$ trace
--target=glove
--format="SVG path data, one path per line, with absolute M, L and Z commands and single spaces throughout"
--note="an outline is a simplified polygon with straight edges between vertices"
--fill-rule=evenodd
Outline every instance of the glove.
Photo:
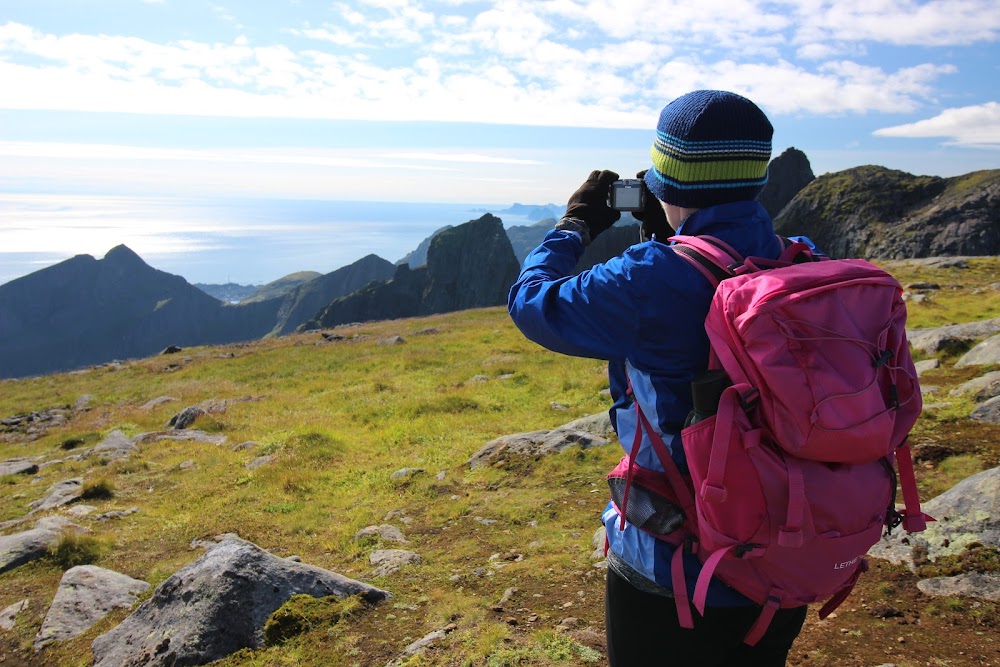
M 608 198 L 612 183 L 620 177 L 614 172 L 606 170 L 600 171 L 594 170 L 568 200 L 566 212 L 560 222 L 556 225 L 556 229 L 566 229 L 579 232 L 586 246 L 597 236 L 611 226 L 621 217 L 621 213 L 608 205 Z
M 647 170 L 638 172 L 636 177 L 643 182 L 644 200 L 644 210 L 632 212 L 633 217 L 640 222 L 640 236 L 643 241 L 649 241 L 655 235 L 660 242 L 666 242 L 666 239 L 674 234 L 674 230 L 670 227 L 660 201 L 652 193 L 645 184 L 644 176 Z

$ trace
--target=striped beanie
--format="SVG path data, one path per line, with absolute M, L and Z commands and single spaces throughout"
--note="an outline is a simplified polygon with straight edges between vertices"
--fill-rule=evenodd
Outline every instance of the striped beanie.
M 712 90 L 698 90 L 679 97 L 662 110 L 651 152 L 653 168 L 646 171 L 645 181 L 651 192 L 661 201 L 686 208 L 701 208 L 741 200 L 754 200 L 766 183 L 773 128 L 764 113 L 750 100 L 731 92 Z

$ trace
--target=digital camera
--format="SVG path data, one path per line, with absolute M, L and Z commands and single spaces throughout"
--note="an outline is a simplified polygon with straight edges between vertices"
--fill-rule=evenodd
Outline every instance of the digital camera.
M 608 204 L 612 209 L 629 212 L 636 211 L 641 211 L 644 207 L 644 199 L 645 201 L 643 182 L 638 179 L 621 179 L 612 183 L 611 189 L 609 195 Z

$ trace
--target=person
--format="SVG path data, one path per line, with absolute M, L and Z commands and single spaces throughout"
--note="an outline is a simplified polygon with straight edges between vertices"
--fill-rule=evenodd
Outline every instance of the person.
M 708 367 L 709 344 L 703 325 L 715 288 L 670 246 L 671 235 L 711 235 L 727 243 L 742 255 L 777 259 L 783 242 L 775 236 L 771 218 L 755 199 L 766 182 L 773 129 L 767 117 L 752 101 L 726 90 L 697 90 L 668 103 L 661 112 L 651 152 L 652 166 L 638 174 L 647 190 L 645 207 L 633 215 L 640 220 L 640 242 L 616 257 L 574 276 L 572 272 L 586 246 L 621 217 L 607 202 L 610 186 L 619 176 L 610 170 L 593 171 L 568 201 L 566 214 L 525 259 L 519 278 L 510 290 L 508 308 L 511 318 L 526 337 L 555 352 L 607 360 L 612 400 L 610 418 L 627 455 L 640 427 L 632 402 L 636 397 L 682 473 L 687 468 L 679 434 L 692 407 L 691 381 Z M 606 634 L 611 667 L 638 665 L 784 665 L 791 646 L 803 626 L 806 606 L 780 610 L 755 647 L 742 642 L 762 608 L 714 577 L 710 583 L 705 616 L 695 615 L 693 630 L 680 627 L 673 592 L 670 563 L 675 547 L 622 519 L 611 501 L 602 516 L 607 535 Z M 649 470 L 663 470 L 644 430 L 634 463 Z M 683 552 L 684 575 L 690 597 L 702 565 L 695 555 Z

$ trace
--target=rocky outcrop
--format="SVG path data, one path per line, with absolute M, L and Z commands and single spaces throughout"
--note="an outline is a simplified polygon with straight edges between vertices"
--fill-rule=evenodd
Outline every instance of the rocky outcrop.
M 469 459 L 468 464 L 472 469 L 485 465 L 492 465 L 510 456 L 541 456 L 559 452 L 573 445 L 577 445 L 584 449 L 609 444 L 613 431 L 607 412 L 579 419 L 552 430 L 542 430 L 502 436 L 487 443 Z
M 49 548 L 57 544 L 64 530 L 74 525 L 64 517 L 46 517 L 37 522 L 35 528 L 15 534 L 0 537 L 0 574 L 44 556 Z
M 245 647 L 261 647 L 264 641 L 263 626 L 270 616 L 294 595 L 304 594 L 316 597 L 361 595 L 368 602 L 377 602 L 389 596 L 385 591 L 320 568 L 275 556 L 246 541 L 231 537 L 210 548 L 201 558 L 177 572 L 157 587 L 151 597 L 117 627 L 95 639 L 92 645 L 96 667 L 149 667 L 204 664 L 224 657 Z
M 139 595 L 149 588 L 149 584 L 120 573 L 91 565 L 83 565 L 71 568 L 65 572 L 40 629 L 34 640 L 34 647 L 36 651 L 53 642 L 71 639 L 82 634 L 114 609 L 129 608 L 134 605 Z
M 419 244 L 416 249 L 412 251 L 395 263 L 397 265 L 407 264 L 411 268 L 415 268 L 426 264 L 428 251 L 432 241 L 439 234 L 453 227 L 452 225 L 447 225 L 436 230 Z M 386 276 L 386 279 L 390 276 Z
M 390 279 L 394 273 L 396 266 L 372 253 L 351 264 L 309 281 L 293 289 L 285 296 L 277 315 L 277 322 L 272 334 L 282 335 L 293 332 L 302 324 L 316 316 L 319 312 L 334 300 L 352 293 L 374 281 L 384 281 Z
M 1000 254 L 1000 227 L 995 223 L 1000 216 L 1000 170 L 979 171 L 953 178 L 918 176 L 877 166 L 863 166 L 821 176 L 804 188 L 775 219 L 776 232 L 786 235 L 803 234 L 809 236 L 831 257 L 857 257 L 869 259 L 900 259 L 950 255 L 977 256 Z
M 815 179 L 810 163 L 805 153 L 791 146 L 769 163 L 767 171 L 767 182 L 757 199 L 773 218 L 777 217 L 787 204 L 805 187 Z
M 518 267 L 500 219 L 488 214 L 481 218 L 443 231 L 432 239 L 428 252 L 428 260 L 425 266 L 412 269 L 407 265 L 399 265 L 391 281 L 373 283 L 354 293 L 336 300 L 324 309 L 315 320 L 303 325 L 302 329 L 330 327 L 345 323 L 426 315 L 473 308 L 505 304 L 509 287 L 516 279 Z
M 916 567 L 916 559 L 936 560 L 941 557 L 959 555 L 968 545 L 977 544 L 993 547 L 1000 547 L 1000 467 L 984 471 L 964 480 L 951 489 L 924 504 L 923 511 L 937 520 L 928 523 L 925 532 L 909 535 L 900 529 L 874 545 L 868 554 L 896 563 L 904 563 L 912 569 Z
M 932 354 L 943 351 L 954 353 L 968 349 L 973 342 L 1000 333 L 1000 318 L 967 323 L 950 325 L 928 329 L 907 329 L 907 338 L 912 348 L 926 354 Z

